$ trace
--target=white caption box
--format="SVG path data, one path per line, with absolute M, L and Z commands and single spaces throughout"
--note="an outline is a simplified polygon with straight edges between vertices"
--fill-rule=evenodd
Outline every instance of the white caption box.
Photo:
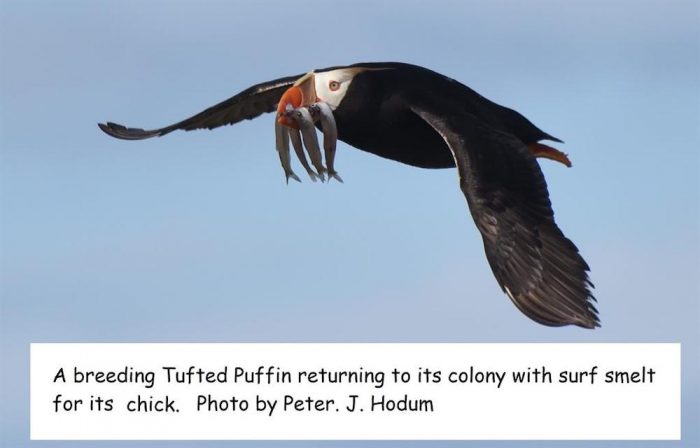
M 581 439 L 680 440 L 680 344 L 334 344 L 266 343 L 254 344 L 31 344 L 31 440 L 327 440 Z

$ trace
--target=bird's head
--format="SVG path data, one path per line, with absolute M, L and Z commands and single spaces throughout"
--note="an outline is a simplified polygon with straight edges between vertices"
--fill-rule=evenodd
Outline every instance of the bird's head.
M 281 97 L 277 109 L 277 119 L 280 124 L 292 128 L 298 129 L 296 122 L 289 116 L 289 112 L 303 106 L 309 106 L 318 102 L 323 102 L 329 105 L 332 110 L 338 108 L 346 94 L 350 85 L 357 74 L 368 69 L 358 67 L 352 67 L 316 72 L 309 72 L 294 83 Z

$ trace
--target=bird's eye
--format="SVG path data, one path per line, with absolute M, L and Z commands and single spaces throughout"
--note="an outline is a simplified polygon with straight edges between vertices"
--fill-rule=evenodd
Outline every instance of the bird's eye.
M 329 84 L 329 89 L 332 91 L 337 91 L 340 87 L 340 83 L 337 81 L 330 81 Z

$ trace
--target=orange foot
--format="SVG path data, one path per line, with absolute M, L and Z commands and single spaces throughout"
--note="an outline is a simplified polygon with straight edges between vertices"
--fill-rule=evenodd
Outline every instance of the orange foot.
M 573 165 L 566 154 L 556 149 L 546 145 L 539 143 L 535 143 L 528 145 L 529 151 L 530 149 L 531 154 L 537 158 L 545 158 L 553 160 L 563 164 L 570 168 Z

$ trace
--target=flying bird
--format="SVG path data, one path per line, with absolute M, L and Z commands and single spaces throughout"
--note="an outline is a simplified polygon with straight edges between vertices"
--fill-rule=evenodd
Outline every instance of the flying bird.
M 300 180 L 292 168 L 289 143 L 304 170 L 313 181 L 342 180 L 334 164 L 337 140 L 376 155 L 420 168 L 457 168 L 460 186 L 477 227 L 482 235 L 486 257 L 499 285 L 519 310 L 535 321 L 548 326 L 576 325 L 587 329 L 600 326 L 588 273 L 589 268 L 576 247 L 562 232 L 555 222 L 545 179 L 536 158 L 547 158 L 571 167 L 568 155 L 540 141 L 562 142 L 538 128 L 518 112 L 492 102 L 458 81 L 425 68 L 404 63 L 388 62 L 337 66 L 257 84 L 187 119 L 163 128 L 148 130 L 127 127 L 111 122 L 98 124 L 104 132 L 119 139 L 138 140 L 165 135 L 176 130 L 212 129 L 275 111 L 276 147 L 286 179 Z M 316 129 L 322 130 L 323 141 L 319 144 Z

